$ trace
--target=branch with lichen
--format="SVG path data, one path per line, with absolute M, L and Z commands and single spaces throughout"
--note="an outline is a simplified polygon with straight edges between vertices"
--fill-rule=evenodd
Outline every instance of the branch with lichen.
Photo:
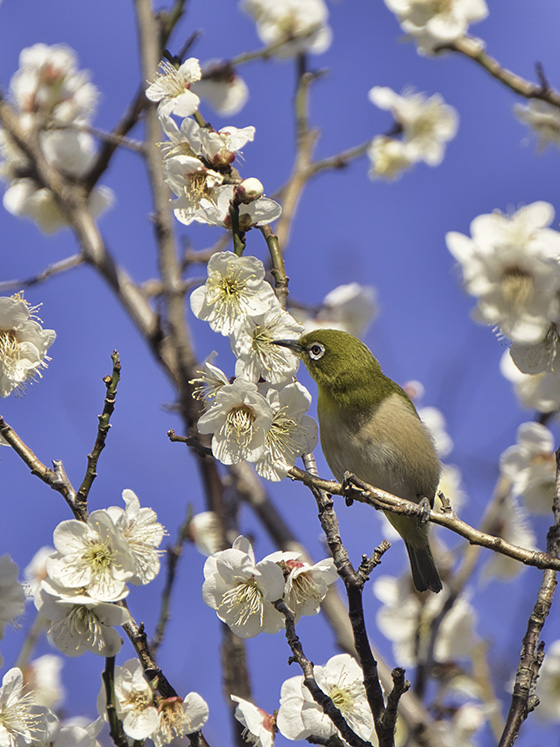
M 557 584 L 556 570 L 548 569 L 544 571 L 542 580 L 522 644 L 522 650 L 513 688 L 511 704 L 505 726 L 498 747 L 511 747 L 516 740 L 520 729 L 528 714 L 538 706 L 539 700 L 535 693 L 535 689 L 540 669 L 544 656 L 544 642 L 540 640 L 541 633 L 551 608 L 553 597 Z M 547 552 L 557 559 L 560 553 L 560 447 L 556 452 L 556 479 L 552 510 L 553 514 L 553 522 L 547 534 Z
M 87 501 L 90 489 L 97 475 L 96 469 L 99 457 L 105 446 L 105 442 L 110 428 L 110 419 L 114 410 L 118 385 L 120 378 L 121 366 L 119 356 L 116 350 L 112 354 L 113 370 L 111 376 L 105 376 L 103 379 L 106 389 L 103 411 L 98 417 L 99 423 L 95 443 L 91 453 L 88 456 L 88 466 L 84 477 L 75 499 L 77 505 L 87 512 Z
M 560 560 L 547 552 L 529 550 L 510 543 L 498 536 L 491 535 L 476 529 L 461 520 L 453 513 L 444 513 L 433 510 L 428 510 L 422 505 L 403 499 L 374 487 L 352 476 L 352 487 L 330 480 L 326 480 L 293 466 L 289 473 L 289 477 L 302 482 L 311 488 L 318 488 L 332 494 L 343 496 L 372 506 L 377 510 L 388 511 L 399 515 L 414 516 L 421 520 L 427 520 L 447 528 L 466 539 L 472 544 L 482 546 L 521 562 L 526 565 L 542 569 L 560 570 Z

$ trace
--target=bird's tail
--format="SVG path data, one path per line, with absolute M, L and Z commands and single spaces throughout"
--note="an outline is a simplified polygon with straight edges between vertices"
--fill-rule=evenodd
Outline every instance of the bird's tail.
M 442 583 L 429 546 L 420 547 L 416 547 L 407 542 L 406 547 L 408 552 L 414 584 L 416 589 L 421 592 L 428 590 L 438 593 L 442 588 Z

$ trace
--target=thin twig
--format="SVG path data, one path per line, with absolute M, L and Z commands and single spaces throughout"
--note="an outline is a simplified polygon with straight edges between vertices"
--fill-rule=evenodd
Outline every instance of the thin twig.
M 67 480 L 61 479 L 60 474 L 57 474 L 57 470 L 47 468 L 38 458 L 34 453 L 23 441 L 9 424 L 0 415 L 0 434 L 14 450 L 22 460 L 29 468 L 32 474 L 36 476 L 48 485 L 54 490 L 61 494 L 69 506 L 76 519 L 86 521 L 87 515 L 74 502 L 75 491 L 69 485 Z
M 110 729 L 110 735 L 116 747 L 127 747 L 128 743 L 128 738 L 124 732 L 122 723 L 118 717 L 116 706 L 116 700 L 114 684 L 115 664 L 115 656 L 106 658 L 106 665 L 102 675 L 105 690 L 106 702 L 105 708 Z
M 436 51 L 448 50 L 457 52 L 477 63 L 491 75 L 517 94 L 529 99 L 540 99 L 560 108 L 560 93 L 547 85 L 543 85 L 543 80 L 541 75 L 541 82 L 537 85 L 526 80 L 501 66 L 498 61 L 487 54 L 480 42 L 468 36 L 464 36 L 448 44 L 438 47 Z
M 50 277 L 78 266 L 84 263 L 84 257 L 80 252 L 50 265 L 40 272 L 25 279 L 17 279 L 0 282 L 0 292 L 11 290 L 16 288 L 18 289 L 27 288 L 45 281 Z
M 531 613 L 525 635 L 523 639 L 520 660 L 515 679 L 510 707 L 504 730 L 499 743 L 499 747 L 511 747 L 518 737 L 520 728 L 530 712 L 538 706 L 539 700 L 535 693 L 536 683 L 544 655 L 544 643 L 540 638 L 546 619 L 550 611 L 557 582 L 556 571 L 545 570 L 534 607 Z M 556 479 L 553 503 L 553 522 L 547 534 L 547 550 L 550 555 L 557 558 L 560 552 L 560 447 L 556 452 Z
M 119 356 L 116 350 L 114 350 L 111 357 L 113 364 L 113 368 L 112 375 L 104 377 L 103 381 L 106 387 L 103 411 L 98 417 L 99 421 L 96 438 L 92 452 L 87 456 L 88 461 L 87 470 L 76 496 L 76 503 L 78 507 L 82 507 L 85 512 L 87 509 L 87 502 L 90 489 L 97 475 L 96 469 L 99 457 L 105 446 L 105 442 L 110 428 L 110 419 L 114 410 L 118 384 L 120 379 L 121 366 Z
M 314 668 L 312 663 L 305 655 L 300 641 L 295 629 L 294 615 L 282 599 L 273 603 L 276 608 L 285 618 L 285 624 L 286 638 L 292 652 L 290 663 L 297 662 L 303 673 L 303 683 L 307 688 L 314 700 L 331 720 L 346 742 L 353 747 L 372 747 L 353 731 L 338 708 L 334 704 L 331 698 L 321 690 L 314 676 Z

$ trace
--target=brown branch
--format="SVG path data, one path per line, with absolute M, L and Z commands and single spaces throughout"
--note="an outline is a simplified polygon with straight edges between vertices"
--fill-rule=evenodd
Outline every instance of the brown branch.
M 72 511 L 76 519 L 85 521 L 88 513 L 84 515 L 81 509 L 74 503 L 75 492 L 69 483 L 60 461 L 53 462 L 54 470 L 47 468 L 0 415 L 0 434 L 14 450 L 25 464 L 29 467 L 31 474 L 36 476 L 54 490 L 62 495 Z
M 502 83 L 515 93 L 529 99 L 540 99 L 560 108 L 560 93 L 544 84 L 542 75 L 540 84 L 533 84 L 501 66 L 499 62 L 486 53 L 482 45 L 476 40 L 471 37 L 465 36 L 445 45 L 438 47 L 435 51 L 454 51 L 472 60 L 484 69 L 493 77 Z
M 538 697 L 534 693 L 544 654 L 544 643 L 540 638 L 546 619 L 550 611 L 554 594 L 557 584 L 556 571 L 548 569 L 544 573 L 535 604 L 529 619 L 527 628 L 522 644 L 522 650 L 514 684 L 511 703 L 505 727 L 499 743 L 499 747 L 511 747 L 517 739 L 522 724 L 539 703 Z M 560 447 L 556 452 L 556 479 L 553 503 L 553 522 L 547 534 L 547 552 L 552 556 L 558 558 L 560 551 Z
M 0 282 L 0 292 L 8 291 L 14 289 L 18 289 L 27 288 L 45 281 L 50 277 L 78 266 L 84 263 L 84 257 L 80 254 L 75 254 L 71 256 L 50 265 L 40 272 L 25 279 L 17 279 Z
M 288 292 L 288 287 L 289 279 L 286 272 L 283 256 L 279 243 L 278 236 L 273 233 L 269 225 L 265 225 L 260 228 L 268 247 L 272 265 L 271 273 L 275 281 L 275 291 L 281 306 L 285 309 Z
M 354 478 L 353 482 L 360 487 L 351 490 L 351 499 L 370 505 L 376 509 L 395 513 L 399 515 L 416 516 L 420 519 L 426 516 L 429 521 L 447 528 L 466 539 L 472 544 L 482 546 L 510 557 L 527 565 L 543 569 L 560 570 L 560 560 L 547 552 L 534 551 L 514 545 L 501 538 L 480 531 L 460 520 L 455 514 L 443 513 L 433 510 L 428 512 L 420 505 L 378 489 Z M 318 488 L 337 495 L 349 496 L 348 488 L 335 481 L 322 479 L 294 466 L 289 473 L 289 477 L 302 482 L 312 488 Z
M 305 655 L 299 638 L 296 634 L 294 616 L 283 600 L 279 600 L 273 603 L 276 608 L 285 618 L 285 626 L 286 638 L 292 652 L 292 656 L 288 663 L 296 662 L 300 666 L 303 673 L 303 683 L 308 689 L 314 700 L 331 720 L 346 742 L 353 747 L 371 747 L 368 743 L 356 734 L 350 727 L 340 711 L 335 705 L 330 697 L 321 690 L 314 676 L 314 668 L 312 663 Z
M 87 513 L 87 502 L 90 489 L 97 475 L 96 469 L 99 457 L 105 446 L 105 442 L 110 428 L 110 419 L 114 410 L 118 384 L 120 379 L 121 366 L 119 357 L 116 349 L 112 354 L 113 370 L 111 376 L 106 376 L 103 380 L 106 387 L 106 392 L 102 414 L 98 416 L 99 423 L 95 443 L 91 453 L 88 456 L 88 464 L 86 472 L 81 485 L 76 495 L 76 505 Z

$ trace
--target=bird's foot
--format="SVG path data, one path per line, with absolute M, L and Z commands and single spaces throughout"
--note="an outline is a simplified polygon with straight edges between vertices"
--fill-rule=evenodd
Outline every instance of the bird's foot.
M 367 487 L 365 483 L 358 478 L 351 471 L 346 471 L 341 483 L 342 493 L 345 498 L 346 505 L 351 506 L 354 500 L 353 493 L 367 491 Z
M 419 501 L 418 505 L 420 509 L 419 520 L 419 524 L 423 525 L 427 524 L 429 520 L 431 509 L 431 505 L 429 500 L 425 496 Z

